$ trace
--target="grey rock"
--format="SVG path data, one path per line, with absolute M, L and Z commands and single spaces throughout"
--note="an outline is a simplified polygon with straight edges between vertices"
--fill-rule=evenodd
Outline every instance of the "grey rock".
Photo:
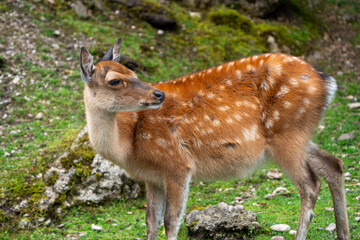
M 355 221 L 358 222 L 360 222 L 360 217 L 355 217 Z
M 186 215 L 186 225 L 189 231 L 189 235 L 194 238 L 229 239 L 237 239 L 241 236 L 246 236 L 250 234 L 252 229 L 261 229 L 260 223 L 256 222 L 257 215 L 244 209 L 242 205 L 232 206 L 222 202 L 216 205 L 200 210 L 194 210 Z
M 88 12 L 87 12 L 88 10 L 86 6 L 81 2 L 83 1 L 78 0 L 76 1 L 70 5 L 73 10 L 74 10 L 76 14 L 82 18 L 87 18 L 88 16 Z
M 18 224 L 19 228 L 24 229 L 29 227 L 30 225 L 30 221 L 26 219 L 22 219 Z
M 339 141 L 340 140 L 351 140 L 355 137 L 354 134 L 355 133 L 346 133 L 342 134 L 337 140 Z
M 284 240 L 284 237 L 282 236 L 273 236 L 273 238 L 272 236 L 270 240 Z
M 267 42 L 269 46 L 270 52 L 277 53 L 280 51 L 277 43 L 276 42 L 274 37 L 270 35 L 269 35 L 267 39 Z
M 35 116 L 36 119 L 41 120 L 43 118 L 43 114 L 44 113 L 40 112 L 36 114 L 38 115 Z
M 47 219 L 49 220 L 45 221 L 45 226 L 49 226 L 51 223 L 51 219 Z
M 13 210 L 17 212 L 21 212 L 20 211 L 28 206 L 28 201 L 26 200 L 22 200 L 24 201 L 20 202 L 20 204 L 13 207 Z
M 296 235 L 297 231 L 295 230 L 290 230 L 289 233 L 291 235 Z
M 282 175 L 282 173 L 279 173 L 277 169 L 273 169 L 275 170 L 272 170 L 267 173 L 267 177 L 270 179 L 281 179 Z
M 54 212 L 61 215 L 65 209 L 80 203 L 97 204 L 107 200 L 115 199 L 122 195 L 123 195 L 131 199 L 137 198 L 141 192 L 142 188 L 140 184 L 128 178 L 125 172 L 116 165 L 100 156 L 102 155 L 96 154 L 91 164 L 92 171 L 90 175 L 85 178 L 84 181 L 76 183 L 72 188 L 73 195 L 68 194 L 69 185 L 77 176 L 77 171 L 75 167 L 67 169 L 62 165 L 62 159 L 68 157 L 70 151 L 61 155 L 52 165 L 44 175 L 44 181 L 49 182 L 56 177 L 56 181 L 52 184 L 46 186 L 41 201 L 40 199 L 39 208 L 43 210 L 50 208 L 61 203 L 61 207 L 57 207 L 57 211 Z M 87 133 L 86 126 L 78 135 L 71 146 L 69 150 L 76 148 L 80 144 L 85 145 L 90 143 L 88 142 L 79 142 Z M 59 202 L 59 196 L 65 192 L 66 196 L 62 202 Z M 74 159 L 75 164 L 81 160 Z
M 284 224 L 277 224 L 270 227 L 270 228 L 275 231 L 282 232 L 288 231 L 292 228 L 288 225 Z
M 350 109 L 355 109 L 360 108 L 360 102 L 353 102 L 355 103 L 351 103 L 347 104 L 347 107 Z
M 331 223 L 327 226 L 329 227 L 326 227 L 326 230 L 332 232 L 336 229 L 336 224 L 335 223 Z
M 91 226 L 92 230 L 97 231 L 99 232 L 103 230 L 103 227 L 93 224 Z

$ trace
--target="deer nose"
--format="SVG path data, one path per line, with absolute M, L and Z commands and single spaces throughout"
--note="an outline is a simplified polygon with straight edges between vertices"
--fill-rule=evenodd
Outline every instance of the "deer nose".
M 164 101 L 165 97 L 165 93 L 159 90 L 157 90 L 153 92 L 153 96 L 161 103 Z

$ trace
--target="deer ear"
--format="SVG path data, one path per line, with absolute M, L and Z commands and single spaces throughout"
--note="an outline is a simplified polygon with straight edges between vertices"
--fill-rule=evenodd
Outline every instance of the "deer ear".
M 116 62 L 120 63 L 120 53 L 122 42 L 122 38 L 119 38 L 115 43 L 113 46 L 113 58 L 112 60 Z
M 104 56 L 101 61 L 114 61 L 120 63 L 120 51 L 122 43 L 122 38 L 119 38 L 112 47 L 108 50 Z
M 93 58 L 92 56 L 85 47 L 82 47 L 80 53 L 80 60 L 81 76 L 82 80 L 87 84 L 91 82 L 91 79 L 95 69 L 95 67 L 93 63 Z

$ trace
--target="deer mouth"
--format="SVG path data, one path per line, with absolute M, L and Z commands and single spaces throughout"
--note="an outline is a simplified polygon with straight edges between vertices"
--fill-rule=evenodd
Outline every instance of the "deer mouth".
M 147 109 L 156 109 L 161 107 L 162 105 L 162 101 L 152 102 L 147 102 L 139 101 L 139 104 Z

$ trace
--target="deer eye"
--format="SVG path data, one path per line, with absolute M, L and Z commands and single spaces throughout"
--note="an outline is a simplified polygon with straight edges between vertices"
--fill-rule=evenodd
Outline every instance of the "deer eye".
M 108 83 L 112 86 L 117 86 L 124 83 L 122 82 L 124 81 L 117 79 L 113 79 L 115 80 L 110 80 Z

